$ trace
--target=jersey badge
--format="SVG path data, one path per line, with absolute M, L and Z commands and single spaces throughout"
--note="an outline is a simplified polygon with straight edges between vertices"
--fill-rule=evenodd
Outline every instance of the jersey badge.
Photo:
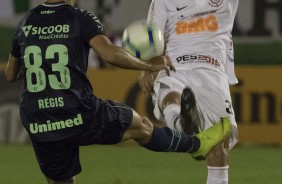
M 26 25 L 28 26 L 24 26 L 22 29 L 22 30 L 27 38 L 29 34 L 32 27 L 32 25 Z
M 211 7 L 216 7 L 217 8 L 223 4 L 224 0 L 208 0 L 210 1 L 209 4 Z

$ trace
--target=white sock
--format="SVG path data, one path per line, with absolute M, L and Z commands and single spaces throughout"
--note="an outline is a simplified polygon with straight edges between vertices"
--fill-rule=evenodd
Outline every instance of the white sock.
M 180 123 L 180 105 L 174 104 L 169 104 L 163 111 L 164 119 L 166 123 L 167 126 L 172 129 L 183 132 L 183 130 Z
M 205 184 L 228 184 L 228 170 L 229 166 L 219 167 L 214 167 L 208 166 L 208 172 L 207 183 Z

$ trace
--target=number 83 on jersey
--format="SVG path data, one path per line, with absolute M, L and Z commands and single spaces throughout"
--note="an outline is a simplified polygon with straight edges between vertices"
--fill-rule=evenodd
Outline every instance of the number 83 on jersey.
M 68 48 L 64 45 L 59 44 L 55 44 L 47 47 L 45 56 L 42 55 L 42 51 L 40 47 L 36 46 L 29 46 L 25 49 L 24 60 L 25 65 L 26 69 L 26 76 L 27 90 L 32 93 L 43 91 L 48 84 L 52 89 L 56 90 L 69 89 L 71 85 L 70 74 L 69 68 L 67 67 L 68 61 Z M 55 59 L 55 54 L 58 54 L 58 62 L 53 64 L 51 68 L 53 73 L 51 74 L 47 75 L 42 67 L 43 57 L 44 60 L 51 59 Z M 60 80 L 54 73 L 59 71 Z

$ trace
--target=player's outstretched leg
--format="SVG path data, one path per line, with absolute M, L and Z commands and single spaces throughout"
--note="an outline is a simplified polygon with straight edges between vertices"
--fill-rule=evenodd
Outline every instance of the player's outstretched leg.
M 205 158 L 209 151 L 216 145 L 220 142 L 224 140 L 229 134 L 231 125 L 229 120 L 225 120 L 215 124 L 214 126 L 198 134 L 191 136 L 192 135 L 187 135 L 178 131 L 173 130 L 167 127 L 162 128 L 154 127 L 151 121 L 147 118 L 142 118 L 133 110 L 133 120 L 131 125 L 124 135 L 122 140 L 124 141 L 129 139 L 133 139 L 141 145 L 146 148 L 153 151 L 160 152 L 187 152 L 192 154 L 193 158 L 198 159 Z
M 191 135 L 195 133 L 198 133 L 199 131 L 198 125 L 195 124 L 192 118 L 192 112 L 195 111 L 196 103 L 195 95 L 194 94 L 190 88 L 185 88 L 182 93 L 181 98 L 181 105 L 180 118 L 181 116 L 180 122 L 184 132 L 189 135 Z
M 231 123 L 230 118 L 222 118 L 221 121 L 213 125 L 213 126 L 206 130 L 195 135 L 200 141 L 200 146 L 198 150 L 196 152 L 192 153 L 192 157 L 197 160 L 205 160 L 206 157 L 210 150 L 215 146 L 221 142 L 225 139 L 229 137 L 231 129 Z

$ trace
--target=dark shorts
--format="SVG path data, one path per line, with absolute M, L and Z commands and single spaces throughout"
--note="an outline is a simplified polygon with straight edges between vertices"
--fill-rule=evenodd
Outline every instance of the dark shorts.
M 81 168 L 79 156 L 79 147 L 84 146 L 96 144 L 115 144 L 120 142 L 125 132 L 129 127 L 131 125 L 133 113 L 132 114 L 132 109 L 122 104 L 112 101 L 106 100 L 102 102 L 100 108 L 101 110 L 99 116 L 99 123 L 92 128 L 88 130 L 83 133 L 70 138 L 58 141 L 50 142 L 40 142 L 32 141 L 33 146 L 40 168 L 44 175 L 53 180 L 58 181 L 70 178 L 76 175 L 81 172 Z

